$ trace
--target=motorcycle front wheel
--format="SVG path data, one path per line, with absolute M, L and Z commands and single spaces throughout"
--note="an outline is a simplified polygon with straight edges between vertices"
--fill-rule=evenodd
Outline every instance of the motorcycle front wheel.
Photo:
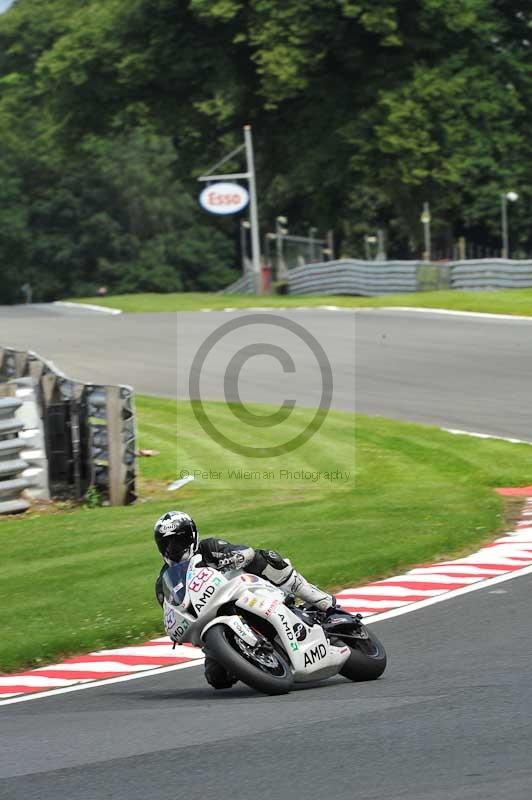
M 375 634 L 366 629 L 365 630 L 368 635 L 368 639 L 343 640 L 343 643 L 348 645 L 350 649 L 350 655 L 340 671 L 341 675 L 352 681 L 357 682 L 375 680 L 381 676 L 386 668 L 387 658 L 384 647 Z
M 224 624 L 217 624 L 208 630 L 205 636 L 205 651 L 217 661 L 229 672 L 251 688 L 268 695 L 278 695 L 288 693 L 293 686 L 293 677 L 290 665 L 286 657 L 276 649 L 263 653 L 249 646 Z

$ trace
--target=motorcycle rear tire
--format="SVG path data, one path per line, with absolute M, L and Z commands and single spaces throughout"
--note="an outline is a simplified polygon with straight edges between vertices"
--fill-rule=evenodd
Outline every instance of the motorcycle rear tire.
M 340 671 L 341 675 L 354 682 L 360 682 L 374 680 L 378 679 L 383 673 L 386 667 L 387 661 L 386 653 L 384 647 L 378 638 L 372 632 L 368 631 L 369 639 L 365 640 L 364 639 L 358 640 L 354 647 L 350 642 L 348 646 L 350 647 L 350 655 Z
M 288 693 L 293 686 L 293 677 L 288 660 L 276 649 L 275 654 L 283 670 L 283 675 L 277 676 L 269 673 L 254 665 L 235 649 L 228 637 L 229 630 L 224 624 L 217 624 L 208 630 L 205 636 L 205 648 L 209 655 L 216 659 L 225 669 L 251 688 L 268 695 L 279 695 Z

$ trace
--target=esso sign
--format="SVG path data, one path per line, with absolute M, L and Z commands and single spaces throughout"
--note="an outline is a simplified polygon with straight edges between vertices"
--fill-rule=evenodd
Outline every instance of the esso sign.
M 203 208 L 212 213 L 226 215 L 236 213 L 246 207 L 249 201 L 249 195 L 247 190 L 238 184 L 226 182 L 220 182 L 208 186 L 201 192 L 199 200 Z

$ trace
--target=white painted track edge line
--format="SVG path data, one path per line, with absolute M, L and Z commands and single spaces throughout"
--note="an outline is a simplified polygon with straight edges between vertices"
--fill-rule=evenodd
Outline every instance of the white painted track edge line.
M 62 307 L 88 309 L 90 310 L 113 315 L 117 315 L 122 314 L 122 310 L 120 309 L 105 306 L 101 306 L 93 304 L 79 303 L 70 302 L 66 301 L 54 301 L 53 304 Z
M 532 574 L 532 565 L 516 571 L 474 583 L 458 589 L 449 591 L 437 596 L 432 597 L 378 614 L 364 614 L 364 622 L 372 624 L 419 610 L 438 603 L 475 591 L 486 588 L 523 576 Z M 148 677 L 195 666 L 203 663 L 204 658 L 200 658 L 182 664 L 152 669 L 148 671 L 108 679 L 92 681 L 88 683 L 13 697 L 0 702 L 0 706 L 35 700 L 66 693 Z
M 203 664 L 205 658 L 201 657 L 185 663 L 152 669 L 132 674 L 128 674 L 112 678 L 91 681 L 83 684 L 77 684 L 73 686 L 67 686 L 47 691 L 42 691 L 10 698 L 5 700 L 0 700 L 0 707 L 2 706 L 39 699 L 43 699 L 61 694 L 113 684 L 162 674 L 168 672 L 175 671 Z

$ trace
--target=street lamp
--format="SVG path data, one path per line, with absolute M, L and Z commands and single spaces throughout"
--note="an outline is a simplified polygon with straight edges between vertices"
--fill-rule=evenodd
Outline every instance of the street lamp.
M 509 241 L 508 224 L 507 205 L 507 201 L 514 202 L 518 200 L 519 196 L 515 191 L 509 191 L 501 194 L 501 210 L 502 232 L 502 258 L 507 259 L 509 256 Z

